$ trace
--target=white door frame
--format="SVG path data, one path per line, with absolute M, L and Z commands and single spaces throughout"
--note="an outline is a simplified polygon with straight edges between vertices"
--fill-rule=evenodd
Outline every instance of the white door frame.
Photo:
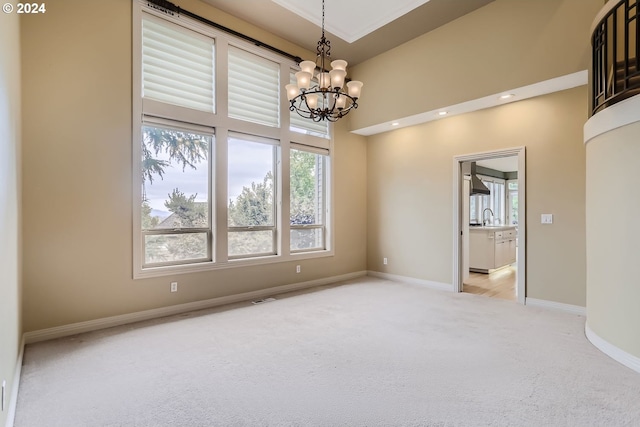
M 462 256 L 463 223 L 462 200 L 464 178 L 461 167 L 463 162 L 475 161 L 503 157 L 518 156 L 518 222 L 517 273 L 517 299 L 519 303 L 525 304 L 526 281 L 526 178 L 525 146 L 514 148 L 455 156 L 453 160 L 454 187 L 453 192 L 454 233 L 453 238 L 453 292 L 463 292 Z

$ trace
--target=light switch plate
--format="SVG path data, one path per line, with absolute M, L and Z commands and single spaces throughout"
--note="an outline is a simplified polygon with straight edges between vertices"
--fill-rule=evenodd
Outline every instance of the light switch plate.
M 541 224 L 552 224 L 553 222 L 553 214 L 542 214 L 541 217 Z

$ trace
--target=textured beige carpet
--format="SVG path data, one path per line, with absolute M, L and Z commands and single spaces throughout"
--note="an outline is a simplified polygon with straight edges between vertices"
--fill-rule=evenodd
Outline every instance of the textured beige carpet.
M 640 426 L 640 375 L 605 356 L 584 338 L 584 318 L 474 295 L 448 293 L 379 279 L 363 278 L 343 285 L 279 297 L 276 301 L 259 305 L 241 304 L 29 345 L 26 349 L 15 427 L 76 426 L 420 426 Z

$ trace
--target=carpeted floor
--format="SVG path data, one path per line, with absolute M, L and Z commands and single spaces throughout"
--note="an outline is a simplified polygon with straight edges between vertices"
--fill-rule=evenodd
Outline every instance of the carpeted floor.
M 640 426 L 640 375 L 610 359 L 586 341 L 582 317 L 469 294 L 455 294 L 379 279 L 363 278 L 341 285 L 277 297 L 276 301 L 258 305 L 242 304 L 74 336 L 27 346 L 21 380 L 15 427 L 79 426 L 527 426 Z

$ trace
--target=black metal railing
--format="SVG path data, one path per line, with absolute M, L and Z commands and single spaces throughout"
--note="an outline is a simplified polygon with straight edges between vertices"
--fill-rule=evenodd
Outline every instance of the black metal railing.
M 640 30 L 638 23 L 640 19 L 639 0 L 610 0 L 601 13 L 593 28 L 592 35 L 592 62 L 590 111 L 592 115 L 605 108 L 632 96 L 640 93 L 640 44 Z

